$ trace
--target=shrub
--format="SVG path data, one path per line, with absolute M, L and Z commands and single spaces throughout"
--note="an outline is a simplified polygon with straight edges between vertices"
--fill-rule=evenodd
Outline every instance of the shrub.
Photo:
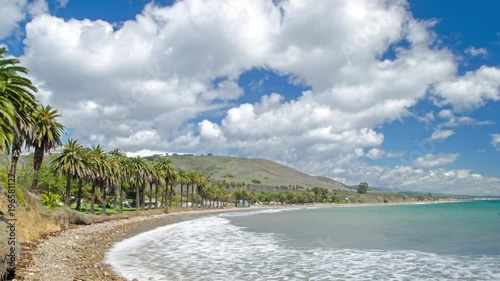
M 42 205 L 53 209 L 54 208 L 60 207 L 59 203 L 60 199 L 60 197 L 58 194 L 50 193 L 49 191 L 48 195 L 46 194 L 42 194 L 41 197 Z
M 166 214 L 170 213 L 169 212 L 169 207 L 167 206 L 163 208 L 163 212 Z
M 15 191 L 17 202 L 17 204 L 22 205 L 26 205 L 26 197 L 24 192 L 20 186 L 16 185 L 15 187 Z
M 222 177 L 225 178 L 234 178 L 234 175 L 233 175 L 229 173 L 227 174 L 226 174 Z
M 251 182 L 255 184 L 261 184 L 261 181 L 257 179 L 253 179 Z

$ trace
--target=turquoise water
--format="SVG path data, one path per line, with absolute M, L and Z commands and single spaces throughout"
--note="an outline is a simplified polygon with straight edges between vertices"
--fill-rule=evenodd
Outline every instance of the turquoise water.
M 244 213 L 227 213 L 161 227 L 116 244 L 107 254 L 106 260 L 114 269 L 130 279 L 147 280 L 500 280 L 500 201 L 473 201 L 454 203 L 411 205 L 391 205 L 313 208 L 282 210 L 262 210 Z

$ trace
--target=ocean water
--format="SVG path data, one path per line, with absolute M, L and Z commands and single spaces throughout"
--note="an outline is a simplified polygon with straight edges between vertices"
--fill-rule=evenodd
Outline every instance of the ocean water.
M 321 207 L 295 209 L 263 210 L 214 215 L 161 227 L 115 244 L 107 253 L 106 260 L 114 269 L 128 279 L 149 280 L 500 280 L 500 201 L 473 201 L 467 202 L 409 205 L 396 205 Z

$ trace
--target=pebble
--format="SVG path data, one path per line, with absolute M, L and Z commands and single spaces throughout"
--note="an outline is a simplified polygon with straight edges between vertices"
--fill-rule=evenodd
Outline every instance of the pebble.
M 96 280 L 117 281 L 124 281 L 126 279 L 116 274 L 110 269 L 102 263 L 106 251 L 112 244 L 125 238 L 131 229 L 142 226 L 143 222 L 156 220 L 160 218 L 168 220 L 167 215 L 156 215 L 152 216 L 143 216 L 133 217 L 126 220 L 117 220 L 94 224 L 86 226 L 80 226 L 61 232 L 57 235 L 44 239 L 33 249 L 29 249 L 23 252 L 23 256 L 30 256 L 31 260 L 27 261 L 23 261 L 23 266 L 16 271 L 16 280 L 39 281 L 49 280 L 54 281 Z M 115 231 L 108 231 L 111 227 Z

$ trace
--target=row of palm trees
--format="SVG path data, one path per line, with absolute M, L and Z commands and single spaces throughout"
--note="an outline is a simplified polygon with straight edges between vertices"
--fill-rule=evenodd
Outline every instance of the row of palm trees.
M 64 132 L 64 126 L 56 121 L 59 116 L 58 111 L 49 106 L 42 106 L 33 94 L 37 92 L 37 89 L 29 79 L 24 76 L 28 74 L 28 70 L 24 67 L 19 65 L 20 61 L 14 58 L 6 57 L 7 49 L 1 46 L 0 51 L 0 152 L 9 152 L 11 156 L 11 163 L 8 175 L 8 189 L 15 189 L 17 164 L 23 148 L 30 148 L 34 149 L 34 175 L 31 188 L 33 192 L 38 193 L 38 183 L 39 171 L 43 160 L 44 154 L 61 144 L 61 137 Z
M 229 201 L 229 195 L 224 189 L 213 184 L 209 186 L 210 180 L 198 171 L 189 171 L 182 169 L 174 169 L 169 158 L 165 156 L 158 156 L 154 162 L 140 156 L 129 158 L 121 151 L 117 149 L 107 153 L 102 146 L 83 147 L 77 140 L 69 139 L 59 152 L 54 155 L 51 164 L 51 169 L 56 173 L 66 176 L 66 187 L 64 204 L 69 207 L 71 196 L 71 185 L 73 181 L 78 181 L 76 196 L 76 209 L 81 211 L 82 188 L 87 182 L 91 184 L 90 212 L 95 214 L 95 202 L 98 191 L 101 195 L 103 208 L 102 213 L 106 212 L 107 194 L 114 194 L 114 206 L 119 201 L 119 212 L 123 211 L 122 207 L 124 200 L 125 186 L 132 188 L 135 192 L 135 207 L 142 210 L 173 205 L 173 198 L 180 188 L 180 207 L 195 206 L 203 207 L 207 205 L 214 206 L 216 201 L 218 207 L 220 203 Z

